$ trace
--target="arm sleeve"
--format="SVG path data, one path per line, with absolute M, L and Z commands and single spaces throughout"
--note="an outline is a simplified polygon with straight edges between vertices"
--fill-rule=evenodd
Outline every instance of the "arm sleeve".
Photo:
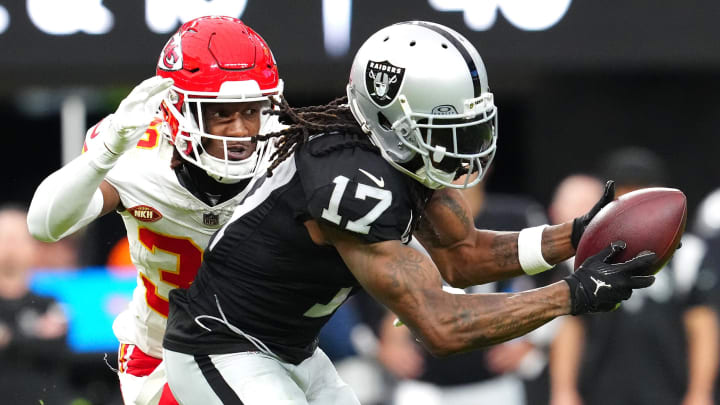
M 40 241 L 51 242 L 59 240 L 75 232 L 95 219 L 100 215 L 104 202 L 102 193 L 98 187 L 114 164 L 118 156 L 111 153 L 104 147 L 98 135 L 101 122 L 89 130 L 84 148 L 86 152 L 46 178 L 38 187 L 32 199 L 27 216 L 28 228 L 31 234 Z

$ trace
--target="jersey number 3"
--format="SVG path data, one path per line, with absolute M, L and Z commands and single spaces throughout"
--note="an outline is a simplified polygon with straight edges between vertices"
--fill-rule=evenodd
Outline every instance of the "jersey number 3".
M 202 260 L 203 251 L 191 239 L 174 237 L 157 233 L 145 228 L 139 228 L 139 239 L 143 246 L 153 253 L 159 250 L 177 257 L 176 269 L 158 269 L 160 280 L 174 288 L 188 288 L 196 276 Z M 165 317 L 168 317 L 169 307 L 168 299 L 158 293 L 158 287 L 150 280 L 141 274 L 146 290 L 146 300 L 149 307 Z
M 370 230 L 370 225 L 392 204 L 392 191 L 367 185 L 362 183 L 358 183 L 354 198 L 364 200 L 368 197 L 378 200 L 378 203 L 365 215 L 355 220 L 348 220 L 345 228 L 350 231 L 363 234 L 368 234 Z M 343 217 L 339 215 L 339 206 L 350 179 L 340 174 L 332 181 L 336 184 L 330 198 L 329 206 L 322 210 L 321 217 L 340 226 Z

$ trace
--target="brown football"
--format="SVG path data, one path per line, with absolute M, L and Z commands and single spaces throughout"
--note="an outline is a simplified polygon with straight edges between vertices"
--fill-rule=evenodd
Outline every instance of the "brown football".
M 687 217 L 687 203 L 685 194 L 678 189 L 653 187 L 641 189 L 625 194 L 601 209 L 584 231 L 577 248 L 574 267 L 576 269 L 589 257 L 597 253 L 614 241 L 619 240 L 625 241 L 628 247 L 612 261 L 616 263 L 627 261 L 642 251 L 650 250 L 656 253 L 658 257 L 648 274 L 657 273 L 674 254 L 685 228 Z

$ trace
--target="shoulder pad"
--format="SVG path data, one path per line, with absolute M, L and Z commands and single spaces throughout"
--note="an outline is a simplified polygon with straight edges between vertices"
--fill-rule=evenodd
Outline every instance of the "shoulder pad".
M 301 148 L 296 156 L 296 162 L 300 179 L 307 199 L 308 209 L 312 217 L 334 225 L 343 230 L 352 232 L 369 242 L 375 242 L 385 240 L 402 240 L 404 235 L 409 233 L 413 207 L 408 187 L 412 179 L 396 170 L 375 151 L 368 148 L 343 143 L 341 139 L 333 139 L 336 134 L 329 134 L 312 140 Z

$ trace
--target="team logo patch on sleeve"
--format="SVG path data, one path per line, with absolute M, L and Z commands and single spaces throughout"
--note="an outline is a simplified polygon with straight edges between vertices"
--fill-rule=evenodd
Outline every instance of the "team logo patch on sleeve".
M 145 205 L 139 205 L 126 209 L 138 220 L 144 222 L 155 222 L 159 220 L 163 217 L 159 211 L 152 207 Z
M 394 100 L 398 93 L 404 77 L 405 68 L 395 66 L 387 61 L 377 62 L 369 60 L 366 69 L 365 80 L 366 88 L 368 93 L 376 104 L 381 107 L 388 105 Z

